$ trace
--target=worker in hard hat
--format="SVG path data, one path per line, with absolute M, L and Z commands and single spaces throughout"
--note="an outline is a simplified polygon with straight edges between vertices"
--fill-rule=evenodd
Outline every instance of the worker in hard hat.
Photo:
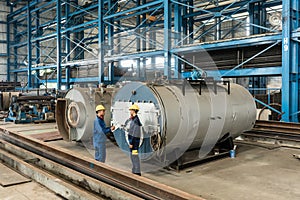
M 104 163 L 106 158 L 106 138 L 107 140 L 106 134 L 107 134 L 114 130 L 115 128 L 114 126 L 108 127 L 106 125 L 104 121 L 105 112 L 105 108 L 103 105 L 100 105 L 96 106 L 96 118 L 94 121 L 93 141 L 93 142 L 95 149 L 95 160 L 99 161 Z
M 130 114 L 130 118 L 126 121 L 131 124 L 129 124 L 128 137 L 130 152 L 130 156 L 132 163 L 133 167 L 132 168 L 132 173 L 139 175 L 141 175 L 140 165 L 140 161 L 138 153 L 139 153 L 139 149 L 141 134 L 141 127 L 142 125 L 139 118 L 137 114 L 139 110 L 139 108 L 137 104 L 134 104 L 129 107 Z

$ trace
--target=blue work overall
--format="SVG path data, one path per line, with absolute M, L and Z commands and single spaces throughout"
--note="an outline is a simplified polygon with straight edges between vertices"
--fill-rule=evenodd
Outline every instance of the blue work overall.
M 94 121 L 93 141 L 93 142 L 95 150 L 95 160 L 99 161 L 104 163 L 106 158 L 106 138 L 107 140 L 106 134 L 110 133 L 110 127 L 106 127 L 106 125 L 103 119 L 97 116 L 95 120 Z

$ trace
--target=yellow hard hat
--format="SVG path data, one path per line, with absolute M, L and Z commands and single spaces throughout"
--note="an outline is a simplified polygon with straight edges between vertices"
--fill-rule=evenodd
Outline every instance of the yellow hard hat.
M 139 109 L 138 105 L 134 104 L 130 106 L 129 109 L 130 110 L 139 110 Z
M 105 107 L 103 105 L 99 105 L 97 106 L 96 107 L 96 112 L 101 110 L 105 110 Z

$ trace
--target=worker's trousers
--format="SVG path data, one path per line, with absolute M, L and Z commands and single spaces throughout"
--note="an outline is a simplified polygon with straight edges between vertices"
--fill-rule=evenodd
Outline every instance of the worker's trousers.
M 104 142 L 100 142 L 102 143 L 98 143 L 95 147 L 95 160 L 99 161 L 104 163 L 106 158 L 106 143 Z

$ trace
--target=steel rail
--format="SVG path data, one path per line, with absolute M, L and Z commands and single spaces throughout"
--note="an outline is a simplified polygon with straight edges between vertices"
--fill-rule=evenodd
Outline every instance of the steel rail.
M 269 121 L 257 120 L 255 125 L 253 129 L 249 131 L 244 132 L 242 135 L 248 137 L 255 137 L 272 139 L 290 141 L 296 142 L 300 142 L 300 124 L 298 123 L 292 123 L 273 121 Z
M 151 180 L 144 177 L 137 176 L 108 166 L 98 162 L 91 158 L 81 156 L 79 157 L 72 152 L 65 149 L 52 146 L 46 143 L 15 132 L 0 128 L 2 132 L 2 138 L 6 141 L 51 160 L 58 163 L 91 177 L 113 186 L 117 188 L 145 199 L 179 199 L 203 199 L 199 197 L 165 185 Z
M 43 185 L 57 194 L 67 199 L 80 199 L 82 200 L 86 199 L 90 200 L 95 199 L 107 199 L 140 200 L 142 199 L 112 186 L 90 177 L 52 161 L 46 158 L 24 149 L 1 139 L 0 140 L 0 160 L 25 175 Z

